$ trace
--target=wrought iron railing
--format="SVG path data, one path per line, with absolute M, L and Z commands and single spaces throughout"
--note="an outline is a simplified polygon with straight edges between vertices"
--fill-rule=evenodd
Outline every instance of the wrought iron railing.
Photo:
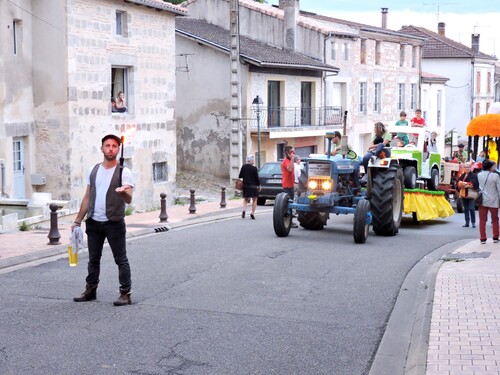
M 258 111 L 254 109 L 252 111 L 251 128 L 258 128 L 258 123 L 260 123 L 260 129 L 287 128 L 294 128 L 318 126 L 329 126 L 342 125 L 342 107 L 327 106 L 325 107 L 267 107 Z

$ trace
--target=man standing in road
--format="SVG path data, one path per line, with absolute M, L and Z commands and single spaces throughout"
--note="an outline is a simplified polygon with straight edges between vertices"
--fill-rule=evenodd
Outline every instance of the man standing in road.
M 285 158 L 281 164 L 282 176 L 282 186 L 285 192 L 289 195 L 290 199 L 294 199 L 294 187 L 295 175 L 294 171 L 295 151 L 292 146 L 285 146 L 284 152 L 285 154 Z M 299 227 L 292 221 L 291 226 L 293 228 Z
M 104 156 L 102 163 L 96 164 L 89 172 L 87 176 L 87 190 L 72 228 L 79 226 L 86 215 L 86 233 L 88 237 L 88 249 L 89 253 L 88 274 L 86 281 L 86 288 L 80 297 L 75 297 L 73 301 L 78 302 L 92 301 L 96 299 L 96 290 L 99 282 L 100 264 L 104 242 L 107 238 L 119 271 L 120 297 L 112 304 L 119 306 L 131 304 L 131 276 L 130 267 L 126 252 L 125 203 L 130 204 L 132 200 L 132 192 L 134 185 L 133 175 L 129 169 L 124 167 L 121 173 L 117 158 L 122 140 L 114 134 L 108 134 L 102 140 L 101 150 Z

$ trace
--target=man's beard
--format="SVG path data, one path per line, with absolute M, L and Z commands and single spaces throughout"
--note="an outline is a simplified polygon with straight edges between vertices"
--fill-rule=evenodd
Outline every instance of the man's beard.
M 117 153 L 115 156 L 110 156 L 106 154 L 104 154 L 104 158 L 108 161 L 111 161 L 116 160 L 116 159 L 118 155 Z

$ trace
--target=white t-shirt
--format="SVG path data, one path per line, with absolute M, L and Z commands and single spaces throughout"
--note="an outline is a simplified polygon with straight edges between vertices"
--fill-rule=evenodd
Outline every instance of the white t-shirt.
M 109 169 L 105 169 L 101 164 L 98 169 L 96 176 L 96 196 L 92 218 L 93 220 L 103 222 L 108 221 L 106 214 L 106 195 L 109 188 L 112 177 L 118 165 Z M 134 181 L 132 173 L 128 168 L 124 167 L 122 175 L 122 185 L 128 185 L 134 188 Z M 89 169 L 86 180 L 88 185 L 90 185 L 90 175 L 94 167 L 94 166 Z
M 299 182 L 299 178 L 301 174 L 302 166 L 299 164 L 298 166 L 295 162 L 294 171 L 294 180 L 295 184 L 298 184 Z

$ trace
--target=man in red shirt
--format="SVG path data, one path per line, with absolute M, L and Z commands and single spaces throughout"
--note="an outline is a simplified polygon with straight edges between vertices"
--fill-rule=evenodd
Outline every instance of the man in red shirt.
M 285 154 L 285 158 L 281 164 L 282 176 L 282 186 L 285 192 L 289 195 L 290 199 L 294 199 L 294 180 L 295 182 L 294 166 L 295 152 L 292 146 L 285 146 L 284 152 Z M 297 224 L 292 222 L 291 225 L 292 228 L 298 228 Z

